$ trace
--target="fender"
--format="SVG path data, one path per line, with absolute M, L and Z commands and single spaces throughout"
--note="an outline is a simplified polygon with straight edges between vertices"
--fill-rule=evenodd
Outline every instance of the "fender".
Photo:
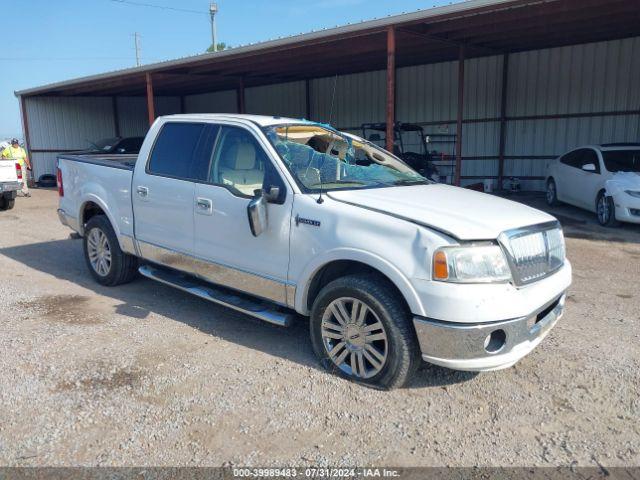
M 96 188 L 103 190 L 99 185 L 93 184 L 82 188 L 82 193 L 79 211 L 77 213 L 78 224 L 80 229 L 80 234 L 84 236 L 84 225 L 82 222 L 82 216 L 86 206 L 90 202 L 94 203 L 100 207 L 107 217 L 113 228 L 121 248 L 124 252 L 131 253 L 135 253 L 132 249 L 133 244 L 131 241 L 131 245 L 127 245 L 125 238 L 130 236 L 128 235 L 123 235 L 120 229 L 119 225 L 105 201 L 97 195 L 86 191 L 87 189 Z
M 295 310 L 304 315 L 308 315 L 307 301 L 308 291 L 311 280 L 322 267 L 334 261 L 347 260 L 355 261 L 366 264 L 379 271 L 391 280 L 400 291 L 407 303 L 412 313 L 417 315 L 426 316 L 424 308 L 414 288 L 409 280 L 402 272 L 386 259 L 366 251 L 352 248 L 336 248 L 314 258 L 307 265 L 298 281 L 295 296 Z

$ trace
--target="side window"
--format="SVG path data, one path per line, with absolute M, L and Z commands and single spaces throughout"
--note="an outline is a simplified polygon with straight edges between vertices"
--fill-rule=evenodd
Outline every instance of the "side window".
M 272 186 L 279 187 L 282 196 L 284 192 L 284 184 L 262 147 L 250 132 L 242 128 L 226 126 L 222 126 L 219 139 L 214 154 L 209 179 L 211 183 L 222 185 L 230 189 L 235 195 L 250 197 L 254 196 L 254 191 Z
M 159 134 L 152 151 L 147 168 L 148 173 L 157 175 L 186 180 L 201 181 L 206 181 L 212 154 L 212 150 L 219 127 L 214 125 L 201 123 L 174 122 L 165 124 Z
M 593 173 L 600 173 L 600 168 L 598 156 L 594 150 L 590 149 L 584 149 L 580 159 L 579 167 L 577 167 L 582 169 L 584 165 L 591 164 L 595 165 L 596 169 Z
M 581 163 L 581 159 L 584 149 L 575 150 L 566 154 L 560 158 L 560 162 L 569 166 L 576 168 L 581 168 L 582 164 Z

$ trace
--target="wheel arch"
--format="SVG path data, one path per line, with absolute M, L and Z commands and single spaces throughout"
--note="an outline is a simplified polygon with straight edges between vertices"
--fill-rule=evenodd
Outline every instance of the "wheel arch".
M 313 302 L 322 288 L 331 281 L 341 277 L 356 273 L 360 273 L 376 275 L 388 282 L 404 301 L 409 311 L 414 314 L 425 315 L 423 306 L 415 290 L 407 278 L 393 265 L 387 261 L 370 253 L 353 250 L 333 251 L 321 261 L 316 261 L 306 269 L 303 279 L 298 285 L 304 285 L 296 289 L 295 304 L 295 310 L 304 315 L 309 315 Z
M 94 195 L 88 195 L 82 202 L 79 211 L 78 220 L 82 235 L 85 234 L 84 229 L 85 225 L 93 216 L 102 214 L 107 217 L 117 235 L 119 235 L 118 227 L 104 202 L 98 197 Z

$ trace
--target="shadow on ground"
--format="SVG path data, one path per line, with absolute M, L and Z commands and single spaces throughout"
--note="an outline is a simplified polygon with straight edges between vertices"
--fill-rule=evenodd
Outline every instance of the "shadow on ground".
M 183 323 L 206 334 L 292 361 L 304 366 L 322 370 L 312 351 L 307 318 L 300 316 L 290 328 L 284 328 L 269 324 L 198 298 L 140 276 L 132 283 L 115 287 L 105 287 L 96 283 L 90 275 L 83 261 L 81 241 L 66 239 L 4 248 L 0 249 L 1 254 L 34 269 L 53 276 L 58 279 L 68 281 L 101 295 L 122 302 L 115 308 L 115 313 L 135 319 L 144 320 L 152 313 Z M 474 378 L 477 374 L 455 371 L 424 364 L 410 383 L 409 388 L 439 387 L 464 382 Z

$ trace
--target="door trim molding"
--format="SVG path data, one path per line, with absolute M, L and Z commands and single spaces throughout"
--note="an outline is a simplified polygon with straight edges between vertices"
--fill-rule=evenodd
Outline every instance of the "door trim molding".
M 158 264 L 191 274 L 203 280 L 253 295 L 265 299 L 283 306 L 288 306 L 287 297 L 287 290 L 291 291 L 292 285 L 274 278 L 242 270 L 226 265 L 205 260 L 193 255 L 171 250 L 148 242 L 137 240 L 138 247 L 141 257 Z

